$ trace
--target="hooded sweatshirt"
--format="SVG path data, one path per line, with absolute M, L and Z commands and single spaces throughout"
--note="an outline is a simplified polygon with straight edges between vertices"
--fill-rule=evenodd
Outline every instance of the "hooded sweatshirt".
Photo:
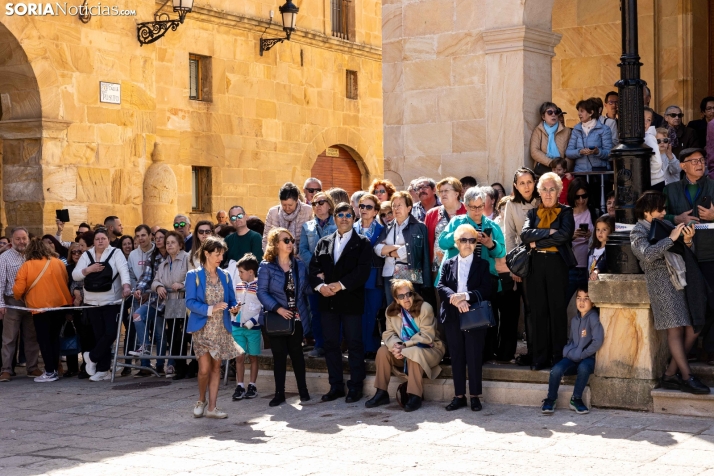
M 582 360 L 592 356 L 599 350 L 603 343 L 604 335 L 604 331 L 599 319 L 599 314 L 597 309 L 593 308 L 581 317 L 579 312 L 571 319 L 570 336 L 568 342 L 563 349 L 563 357 L 575 362 L 579 362 Z

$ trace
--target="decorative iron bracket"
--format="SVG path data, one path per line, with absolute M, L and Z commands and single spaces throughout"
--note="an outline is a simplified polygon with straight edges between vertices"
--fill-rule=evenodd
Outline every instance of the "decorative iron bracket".
M 167 13 L 158 13 L 168 1 L 155 12 L 153 22 L 145 22 L 137 24 L 137 38 L 141 47 L 145 44 L 150 44 L 157 41 L 165 35 L 169 30 L 174 31 L 184 22 L 187 11 L 178 11 L 179 19 L 171 19 Z
M 270 38 L 266 39 L 260 38 L 260 56 L 263 56 L 263 51 L 268 51 L 272 48 L 277 44 L 282 43 L 287 38 Z

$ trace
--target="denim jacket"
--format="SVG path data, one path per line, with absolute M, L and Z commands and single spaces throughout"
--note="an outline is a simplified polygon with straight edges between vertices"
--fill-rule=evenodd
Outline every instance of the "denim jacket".
M 595 125 L 587 136 L 587 138 L 580 122 L 573 129 L 566 152 L 566 157 L 575 160 L 574 172 L 584 172 L 593 171 L 593 167 L 598 167 L 611 169 L 611 165 L 608 159 L 613 146 L 611 129 L 597 120 Z M 599 154 L 591 155 L 581 155 L 580 150 L 584 148 L 594 149 L 596 146 L 599 150 Z
M 260 265 L 258 272 L 258 289 L 257 296 L 266 311 L 276 311 L 281 307 L 288 309 L 287 297 L 284 292 L 285 282 L 285 273 L 276 261 L 270 262 L 263 260 Z M 311 316 L 308 304 L 307 295 L 312 293 L 308 279 L 308 269 L 306 264 L 299 259 L 293 259 L 293 278 L 295 282 L 295 291 L 296 303 L 303 329 L 303 334 L 310 331 Z
M 410 215 L 408 224 L 402 233 L 404 238 L 407 254 L 407 262 L 410 269 L 422 269 L 423 281 L 423 288 L 429 288 L 433 286 L 433 282 L 431 278 L 431 267 L 429 259 L 429 249 L 428 244 L 427 229 L 425 225 L 417 220 L 413 215 Z M 397 226 L 397 221 L 393 219 L 381 232 L 377 241 L 377 246 L 384 243 L 388 234 L 393 232 L 394 227 Z M 375 253 L 379 249 L 375 247 Z
M 322 238 L 331 234 L 338 230 L 332 216 L 330 216 L 327 223 L 324 227 L 320 227 L 317 217 L 308 221 L 302 225 L 302 231 L 299 244 L 299 258 L 305 263 L 310 263 L 318 241 Z
M 197 331 L 204 327 L 208 319 L 212 314 L 212 307 L 205 302 L 206 290 L 206 274 L 204 268 L 198 268 L 187 273 L 185 287 L 186 306 L 190 311 L 187 329 L 187 333 L 192 333 Z M 232 332 L 231 316 L 229 310 L 236 305 L 234 285 L 230 276 L 224 270 L 217 268 L 216 272 L 224 290 L 224 302 L 228 303 L 228 308 L 223 311 L 223 321 L 224 327 L 229 334 Z

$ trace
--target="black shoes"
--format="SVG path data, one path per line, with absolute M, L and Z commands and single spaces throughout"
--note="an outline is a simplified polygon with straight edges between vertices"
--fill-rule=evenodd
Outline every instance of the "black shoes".
M 481 411 L 482 409 L 482 405 L 479 398 L 477 397 L 471 397 L 470 402 L 471 410 L 474 411 Z
M 694 375 L 690 375 L 690 378 L 687 380 L 683 380 L 683 384 L 681 388 L 681 391 L 694 394 L 710 394 L 710 388 L 698 380 Z
M 332 386 L 328 393 L 322 396 L 321 399 L 324 402 L 333 401 L 341 397 L 345 397 L 345 392 L 343 386 Z
M 355 389 L 350 389 L 346 397 L 345 402 L 348 403 L 353 403 L 358 401 L 362 398 L 363 394 L 361 390 Z
M 269 403 L 269 407 L 274 407 L 279 405 L 284 402 L 285 402 L 285 396 L 284 392 L 276 392 L 274 397 Z
M 531 365 L 531 370 L 536 371 L 538 371 L 551 368 L 550 364 L 546 362 L 542 363 L 538 363 Z
M 121 372 L 120 375 L 120 376 L 125 377 L 131 375 L 132 371 L 132 368 L 128 367 L 124 367 Z
M 232 396 L 232 401 L 237 401 L 243 399 L 245 395 L 245 390 L 243 386 L 241 385 L 237 385 L 234 392 Z
M 309 401 L 311 398 L 309 394 L 307 389 L 301 391 L 299 391 L 299 395 L 301 403 Z M 284 396 L 283 399 L 284 401 Z
M 411 412 L 417 410 L 421 407 L 422 402 L 422 398 L 418 396 L 410 394 L 407 402 L 404 407 L 404 411 L 409 412 Z
M 390 403 L 389 395 L 388 395 L 387 391 L 382 390 L 377 388 L 375 395 L 370 399 L 365 402 L 365 408 L 372 408 L 383 405 L 386 405 Z
M 516 355 L 515 361 L 516 365 L 521 366 L 530 366 L 532 362 L 532 356 L 529 354 L 521 354 L 517 356 Z
M 467 401 L 466 396 L 461 396 L 463 397 L 454 397 L 451 402 L 450 404 L 445 407 L 446 411 L 453 411 L 467 406 Z
M 665 374 L 662 375 L 660 382 L 662 388 L 674 390 L 682 390 L 682 386 L 684 385 L 684 382 L 678 373 L 674 373 L 676 374 L 672 376 L 668 376 Z

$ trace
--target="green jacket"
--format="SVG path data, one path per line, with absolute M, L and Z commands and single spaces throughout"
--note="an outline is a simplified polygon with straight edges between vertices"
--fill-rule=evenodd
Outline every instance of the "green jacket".
M 483 246 L 481 248 L 481 258 L 488 262 L 490 272 L 493 276 L 498 277 L 498 273 L 495 267 L 495 259 L 505 257 L 506 253 L 505 240 L 501 229 L 495 222 L 482 215 L 481 231 L 491 230 L 491 234 L 495 247 L 490 250 Z M 479 229 L 475 222 L 470 218 L 468 214 L 454 216 L 439 237 L 439 246 L 445 253 L 442 263 L 458 254 L 454 238 L 454 234 L 457 228 L 463 224 L 471 224 L 474 228 Z M 441 274 L 441 267 L 435 281 L 437 284 Z M 498 292 L 502 289 L 499 281 Z

